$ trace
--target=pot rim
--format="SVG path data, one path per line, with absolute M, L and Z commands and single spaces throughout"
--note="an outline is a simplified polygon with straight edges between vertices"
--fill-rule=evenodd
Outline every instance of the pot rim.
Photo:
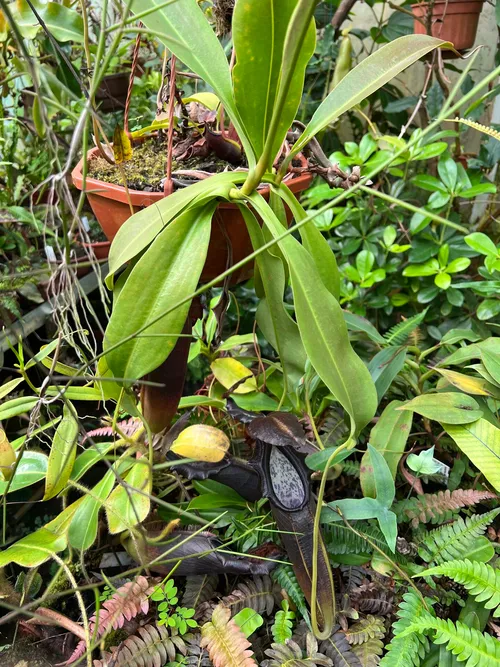
M 85 192 L 88 195 L 97 195 L 104 198 L 128 204 L 127 192 L 123 186 L 109 183 L 87 176 Z M 128 188 L 131 204 L 135 206 L 145 207 L 161 200 L 165 197 L 164 192 L 147 192 Z M 298 192 L 307 188 L 312 181 L 314 175 L 309 172 L 305 172 L 294 176 L 285 182 L 293 192 Z M 84 159 L 83 155 L 71 172 L 71 176 L 73 183 L 78 190 L 83 191 L 83 176 L 82 174 Z M 94 147 L 87 152 L 87 159 L 94 156 L 98 153 L 98 148 Z M 270 186 L 265 186 L 259 189 L 259 194 L 266 194 L 270 192 Z M 237 205 L 229 202 L 220 202 L 219 206 L 232 208 Z
M 444 5 L 451 7 L 458 5 L 470 5 L 474 6 L 474 11 L 470 13 L 476 13 L 478 5 L 483 5 L 486 0 L 434 0 L 433 7 Z M 417 9 L 421 7 L 425 8 L 430 6 L 430 2 L 425 1 L 411 4 L 412 9 Z M 479 8 L 479 13 L 481 10 Z

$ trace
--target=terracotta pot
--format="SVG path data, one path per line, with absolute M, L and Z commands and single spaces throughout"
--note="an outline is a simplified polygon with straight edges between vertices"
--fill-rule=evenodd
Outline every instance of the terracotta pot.
M 104 260 L 108 259 L 111 242 L 109 241 L 103 241 L 101 242 L 97 242 L 87 243 L 81 242 L 81 246 L 85 248 L 92 248 L 92 249 L 97 260 Z
M 452 42 L 456 50 L 460 51 L 471 48 L 475 41 L 479 18 L 483 4 L 483 0 L 436 0 L 432 9 L 432 35 L 441 39 Z M 425 22 L 430 8 L 429 3 L 412 4 L 413 14 Z M 414 31 L 418 34 L 427 34 L 426 27 L 420 21 L 414 20 Z M 451 58 L 453 52 L 447 51 Z
M 229 239 L 232 249 L 232 264 L 236 263 L 248 256 L 253 250 L 244 220 L 235 204 L 223 202 L 216 208 L 207 259 L 201 278 L 202 282 L 210 281 L 226 270 L 228 253 L 227 239 Z M 125 188 L 87 177 L 86 182 L 86 193 L 92 209 L 108 240 L 112 241 L 119 228 L 131 215 Z M 130 200 L 135 212 L 164 198 L 163 192 L 146 192 L 129 189 Z M 287 185 L 294 194 L 304 191 L 312 182 L 312 175 L 306 173 L 287 181 Z M 250 263 L 231 276 L 233 284 L 247 280 L 252 276 L 253 267 Z M 83 158 L 76 166 L 72 173 L 73 184 L 82 191 L 83 185 L 82 169 Z M 97 149 L 91 149 L 87 158 L 91 158 L 97 153 Z M 269 197 L 269 187 L 260 191 L 265 197 Z M 291 214 L 287 209 L 287 218 L 291 220 Z

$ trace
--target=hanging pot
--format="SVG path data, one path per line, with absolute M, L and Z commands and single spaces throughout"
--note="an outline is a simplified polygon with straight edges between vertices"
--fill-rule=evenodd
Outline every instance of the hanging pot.
M 423 23 L 418 20 L 414 20 L 414 32 L 418 34 L 427 34 L 426 25 L 428 13 L 432 11 L 431 28 L 432 36 L 451 42 L 457 51 L 469 50 L 474 44 L 478 26 L 479 17 L 483 4 L 483 0 L 438 0 L 433 4 L 426 2 L 411 5 L 414 16 L 421 19 Z M 447 57 L 459 57 L 451 51 L 446 51 Z

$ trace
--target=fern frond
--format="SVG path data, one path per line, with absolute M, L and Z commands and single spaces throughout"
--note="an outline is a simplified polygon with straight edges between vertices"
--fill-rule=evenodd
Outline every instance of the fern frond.
M 250 649 L 250 644 L 240 629 L 231 618 L 231 611 L 223 605 L 218 605 L 213 612 L 212 619 L 201 628 L 202 638 L 200 644 L 201 648 L 206 648 L 215 667 L 256 667 L 256 663 L 253 657 L 253 653 Z
M 402 635 L 409 634 L 413 632 L 426 633 L 433 630 L 435 634 L 432 640 L 436 644 L 447 644 L 447 649 L 457 656 L 464 667 L 498 667 L 500 663 L 500 641 L 469 626 L 459 621 L 455 624 L 450 620 L 445 620 L 428 615 L 424 616 L 408 626 Z
M 289 604 L 287 600 L 284 600 L 282 604 L 283 608 L 276 612 L 274 622 L 271 628 L 271 632 L 274 640 L 278 643 L 285 643 L 287 640 L 292 638 L 293 630 L 292 632 L 293 625 L 293 621 L 295 618 L 295 613 L 289 610 Z
M 272 659 L 265 661 L 266 667 L 332 667 L 332 660 L 318 651 L 318 646 L 314 637 L 310 633 L 307 637 L 306 648 L 306 657 L 304 658 L 300 646 L 291 640 L 287 640 L 285 644 L 273 643 L 270 649 L 265 650 L 265 654 Z
M 371 639 L 380 639 L 384 637 L 385 633 L 384 621 L 382 618 L 369 615 L 366 618 L 361 620 L 355 624 L 348 630 L 346 634 L 348 641 L 351 645 L 357 645 L 365 643 Z
M 213 598 L 218 584 L 218 577 L 213 575 L 200 575 L 187 578 L 186 584 L 182 600 L 182 606 L 195 609 L 202 603 Z
M 333 663 L 333 667 L 361 667 L 361 663 L 358 657 L 353 652 L 344 632 L 340 631 L 340 626 L 336 626 L 330 638 L 321 642 L 319 648 L 321 652 L 331 659 Z
M 398 620 L 394 622 L 392 627 L 393 639 L 386 648 L 387 652 L 380 662 L 380 667 L 419 667 L 421 661 L 429 650 L 429 642 L 426 636 L 415 633 L 401 637 L 402 633 L 411 623 L 425 615 L 433 615 L 432 602 L 428 597 L 425 600 L 431 612 L 426 611 L 422 601 L 412 590 L 404 595 L 396 613 Z
M 399 520 L 404 520 L 411 521 L 414 528 L 421 522 L 442 523 L 451 519 L 455 511 L 468 506 L 472 506 L 485 500 L 491 500 L 499 498 L 496 494 L 488 491 L 478 491 L 471 489 L 458 489 L 452 492 L 448 490 L 443 491 L 433 494 L 425 494 L 418 497 L 400 501 L 394 505 L 392 509 L 398 516 Z
M 260 614 L 266 613 L 269 616 L 272 612 L 276 603 L 273 594 L 273 586 L 271 578 L 267 575 L 261 576 L 255 576 L 254 579 L 248 579 L 239 583 L 229 596 L 225 596 L 222 600 L 222 604 L 226 607 L 230 609 L 232 615 L 236 614 L 244 608 L 248 607 Z
M 377 638 L 372 638 L 367 641 L 352 648 L 353 651 L 363 667 L 376 667 L 379 665 L 384 646 L 382 641 Z
M 481 562 L 465 559 L 463 560 L 448 561 L 441 565 L 428 569 L 417 576 L 445 576 L 450 578 L 462 585 L 476 598 L 477 602 L 483 602 L 486 609 L 492 609 L 496 607 L 492 616 L 500 616 L 500 571 L 487 564 Z
M 122 628 L 125 622 L 142 613 L 147 614 L 149 607 L 149 595 L 154 587 L 149 585 L 148 580 L 143 576 L 138 576 L 134 582 L 128 582 L 116 590 L 112 597 L 104 602 L 98 614 L 94 614 L 90 619 L 89 623 L 90 635 L 98 639 L 113 629 Z M 78 644 L 66 664 L 70 664 L 85 654 L 86 648 L 86 642 L 82 640 Z
M 405 319 L 390 329 L 384 336 L 387 345 L 394 345 L 392 346 L 402 345 L 406 342 L 411 333 L 417 329 L 424 320 L 426 314 L 428 309 L 425 310 L 407 319 Z
M 186 653 L 181 664 L 186 667 L 212 667 L 212 663 L 205 649 L 200 646 L 201 634 L 198 633 L 192 636 L 188 635 L 184 636 L 186 647 Z
M 490 136 L 500 141 L 500 132 L 490 127 L 484 125 L 477 122 L 462 118 L 456 118 L 453 122 L 458 122 L 466 125 L 482 133 Z
M 280 564 L 272 571 L 271 576 L 274 581 L 278 583 L 281 588 L 284 589 L 299 611 L 303 618 L 308 619 L 308 609 L 304 594 L 298 583 L 297 579 L 291 565 Z
M 354 589 L 350 595 L 351 602 L 357 610 L 365 613 L 369 613 L 377 615 L 388 616 L 392 613 L 393 607 L 393 595 L 385 590 L 381 590 L 375 581 L 367 584 L 363 584 Z
M 343 582 L 344 582 L 346 591 L 350 593 L 361 586 L 366 579 L 367 575 L 367 571 L 360 566 L 341 566 L 340 568 L 342 575 Z
M 324 525 L 323 532 L 324 538 L 327 550 L 330 554 L 348 554 L 373 553 L 373 548 L 365 538 L 357 535 L 345 525 L 339 523 Z M 393 553 L 388 546 L 382 533 L 379 529 L 369 524 L 363 523 L 356 526 L 357 530 L 365 535 L 393 560 L 402 565 L 406 565 L 408 561 L 401 553 Z
M 182 638 L 178 636 L 176 628 L 167 629 L 166 626 L 149 625 L 138 628 L 138 634 L 130 636 L 110 653 L 104 652 L 104 660 L 94 660 L 94 667 L 105 667 L 110 664 L 122 667 L 157 667 L 175 659 L 177 651 L 184 656 L 186 652 L 186 647 Z
M 444 526 L 428 533 L 419 544 L 418 551 L 421 558 L 426 562 L 439 564 L 446 561 L 464 558 L 472 548 L 476 538 L 483 534 L 487 527 L 500 512 L 499 508 L 486 513 L 466 518 L 465 520 L 460 517 L 453 523 Z

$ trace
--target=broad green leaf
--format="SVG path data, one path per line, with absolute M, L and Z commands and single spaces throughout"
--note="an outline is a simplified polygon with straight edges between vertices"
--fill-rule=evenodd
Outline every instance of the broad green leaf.
M 54 38 L 60 42 L 70 41 L 80 43 L 84 42 L 83 20 L 79 13 L 75 10 L 55 2 L 49 2 L 45 3 L 32 0 L 32 4 Z M 26 0 L 18 0 L 9 6 L 17 27 L 24 38 L 32 40 L 41 29 L 41 25 Z
M 447 191 L 444 185 L 440 180 L 433 176 L 429 174 L 418 174 L 411 179 L 411 182 L 418 187 L 428 191 L 435 192 L 441 192 L 447 195 Z
M 89 448 L 78 456 L 75 461 L 70 477 L 70 480 L 77 481 L 92 467 L 97 463 L 105 459 L 107 454 L 116 447 L 114 442 L 101 442 L 97 443 L 89 444 Z
M 176 342 L 176 337 L 152 337 L 147 334 L 180 334 L 191 306 L 189 301 L 155 321 L 163 312 L 190 294 L 195 290 L 205 262 L 210 237 L 211 220 L 217 202 L 212 202 L 207 205 L 189 210 L 174 221 L 160 234 L 134 267 L 115 304 L 105 335 L 104 348 L 108 350 L 150 323 L 140 336 L 132 338 L 106 354 L 107 363 L 117 378 L 124 378 L 125 384 L 129 384 L 156 368 L 168 357 Z
M 76 456 L 76 452 L 78 432 L 78 423 L 74 415 L 74 408 L 65 406 L 63 412 L 63 417 L 57 428 L 51 445 L 43 500 L 47 500 L 54 497 L 64 489 L 70 477 L 73 466 Z
M 441 289 L 446 290 L 448 289 L 451 283 L 451 276 L 446 273 L 440 273 L 435 276 L 434 281 L 437 287 Z
M 101 509 L 111 492 L 117 480 L 117 473 L 121 476 L 129 470 L 132 465 L 133 461 L 129 459 L 115 464 L 93 488 L 85 494 L 81 503 L 77 509 L 69 527 L 68 534 L 69 543 L 75 548 L 84 551 L 90 548 L 95 541 L 97 536 L 98 524 L 98 516 Z
M 422 476 L 433 475 L 439 472 L 442 466 L 434 457 L 434 446 L 429 449 L 421 451 L 418 455 L 413 453 L 409 454 L 407 460 L 407 464 L 410 469 L 416 473 L 418 477 Z
M 474 198 L 482 194 L 492 194 L 496 193 L 496 188 L 495 184 L 491 183 L 480 183 L 463 190 L 459 194 L 460 197 L 469 199 Z
M 412 412 L 402 412 L 397 409 L 404 405 L 401 401 L 394 400 L 385 408 L 377 423 L 373 428 L 370 435 L 370 445 L 382 454 L 387 463 L 393 479 L 395 478 L 399 462 L 404 452 L 412 423 Z M 375 483 L 369 450 L 362 456 L 360 472 L 360 482 L 364 497 L 375 497 L 376 493 Z
M 404 365 L 406 357 L 406 348 L 390 346 L 377 353 L 370 361 L 368 365 L 368 369 L 376 388 L 379 403 L 383 397 L 395 378 L 402 369 Z
M 425 35 L 408 35 L 395 40 L 366 58 L 348 73 L 320 105 L 298 141 L 293 148 L 293 154 L 297 153 L 320 131 L 395 77 L 402 71 L 435 48 L 445 46 L 447 42 Z
M 152 481 L 151 470 L 146 458 L 142 457 L 134 465 L 125 478 L 127 487 L 121 484 L 112 492 L 105 504 L 109 530 L 110 534 L 116 534 L 133 527 L 144 520 L 150 512 L 150 497 Z
M 288 235 L 278 243 L 289 265 L 297 321 L 305 349 L 311 363 L 320 377 L 351 418 L 351 436 L 357 434 L 372 418 L 376 409 L 376 392 L 367 368 L 351 347 L 346 326 L 341 309 L 336 299 L 325 286 L 309 252 L 292 236 Z M 252 203 L 275 238 L 283 234 L 281 224 L 263 198 L 256 193 L 250 196 Z
M 227 114 L 231 119 L 242 142 L 251 168 L 254 163 L 254 157 L 246 130 L 235 104 L 229 67 L 225 53 L 208 22 L 199 4 L 194 0 L 177 0 L 171 4 L 141 18 L 141 20 L 148 28 L 157 33 L 158 38 L 186 65 L 212 87 L 223 104 Z M 150 9 L 155 5 L 164 4 L 164 0 L 134 0 L 133 11 L 139 13 Z
M 26 370 L 36 365 L 36 363 L 41 362 L 46 357 L 53 351 L 57 348 L 60 343 L 59 339 L 57 338 L 48 344 L 41 347 L 40 351 L 35 355 L 26 363 L 25 368 Z
M 47 471 L 48 463 L 48 457 L 43 453 L 35 451 L 25 451 L 22 456 L 14 476 L 11 481 L 9 492 L 10 493 L 29 486 L 44 479 Z M 8 481 L 0 481 L 0 494 L 3 495 L 7 491 Z
M 455 328 L 450 330 L 444 334 L 441 340 L 441 344 L 445 345 L 451 345 L 458 342 L 465 340 L 472 342 L 476 342 L 481 340 L 481 336 L 476 333 L 470 329 L 465 329 Z
M 243 633 L 246 638 L 250 637 L 257 629 L 263 625 L 264 621 L 263 617 L 257 612 L 254 609 L 246 607 L 236 614 L 232 619 Z
M 213 407 L 224 410 L 226 405 L 225 400 L 199 395 L 195 395 L 191 396 L 182 397 L 179 403 L 179 408 L 180 410 L 193 407 Z
M 237 0 L 234 10 L 232 25 L 232 33 L 236 59 L 233 75 L 234 96 L 236 105 L 255 152 L 257 159 L 261 156 L 268 133 L 283 67 L 283 55 L 286 33 L 293 12 L 298 0 Z M 316 39 L 314 23 L 311 23 L 295 66 L 295 73 L 290 86 L 270 157 L 272 163 L 295 116 L 301 100 L 304 81 L 305 68 L 314 51 Z
M 454 371 L 442 369 L 436 369 L 446 380 L 448 382 L 462 391 L 469 394 L 484 396 L 500 399 L 500 389 L 483 378 L 479 378 L 473 377 Z
M 432 259 L 422 264 L 410 265 L 403 270 L 403 275 L 410 277 L 414 277 L 429 276 L 436 274 L 439 270 L 439 264 L 436 259 Z
M 77 386 L 71 385 L 65 388 L 64 385 L 60 387 L 51 386 L 47 388 L 46 393 L 49 396 L 58 396 L 62 394 L 66 399 L 70 400 L 93 401 L 98 402 L 102 400 L 103 396 L 100 389 L 92 386 Z
M 106 281 L 108 288 L 112 287 L 114 274 L 131 259 L 141 253 L 169 223 L 190 207 L 195 206 L 200 206 L 217 197 L 227 199 L 229 191 L 234 185 L 243 183 L 247 176 L 245 172 L 234 171 L 217 174 L 211 177 L 200 181 L 187 188 L 179 189 L 159 202 L 140 210 L 125 221 L 118 231 L 110 248 L 109 261 L 109 270 Z
M 500 429 L 484 419 L 480 419 L 474 423 L 465 425 L 455 425 L 443 423 L 443 427 L 452 438 L 460 449 L 481 472 L 496 490 L 500 492 Z
M 478 403 L 470 396 L 456 392 L 441 392 L 437 394 L 426 394 L 418 396 L 404 404 L 401 404 L 400 410 L 407 411 L 405 410 L 413 411 L 429 419 L 440 422 L 444 422 L 454 424 L 465 424 L 473 422 L 481 418 L 483 414 L 479 407 Z
M 261 279 L 265 297 L 260 300 L 256 315 L 258 324 L 266 339 L 278 353 L 288 385 L 293 388 L 305 372 L 305 366 L 307 358 L 297 325 L 284 307 L 285 272 L 282 260 L 269 251 L 264 251 L 257 257 L 256 262 Z M 239 207 L 243 215 L 254 250 L 258 250 L 264 243 L 263 233 L 253 213 L 245 207 Z
M 69 543 L 75 548 L 84 551 L 90 548 L 94 542 L 97 536 L 98 518 L 99 511 L 114 487 L 116 480 L 116 475 L 114 470 L 108 470 L 100 482 L 93 487 L 84 497 L 73 518 L 69 527 L 68 534 Z
M 500 383 L 500 354 L 493 353 L 486 349 L 481 350 L 481 358 L 484 365 L 487 371 L 491 376 L 496 383 Z
M 483 255 L 490 256 L 495 256 L 498 254 L 498 250 L 492 240 L 485 233 L 475 232 L 464 237 L 464 239 L 468 246 L 475 250 L 479 253 Z
M 361 332 L 365 333 L 372 341 L 381 344 L 386 344 L 386 340 L 369 321 L 362 317 L 353 313 L 343 310 L 343 316 L 348 328 L 350 331 Z
M 195 424 L 184 429 L 175 440 L 170 448 L 172 452 L 183 458 L 190 458 L 201 461 L 216 463 L 223 459 L 230 447 L 230 441 L 226 434 L 221 430 L 213 426 L 205 424 Z
M 340 294 L 340 276 L 335 256 L 326 239 L 316 226 L 312 219 L 310 222 L 302 226 L 299 231 L 303 245 L 313 258 L 317 268 L 326 287 L 338 301 Z M 297 223 L 307 217 L 307 213 L 290 190 L 283 184 L 281 184 L 278 193 L 288 205 Z
M 239 394 L 243 394 L 253 392 L 257 390 L 257 386 L 256 379 L 251 370 L 235 359 L 230 357 L 223 357 L 213 361 L 210 367 L 215 377 L 224 388 L 230 390 L 233 386 L 232 393 Z
M 480 359 L 482 351 L 485 350 L 489 351 L 495 354 L 500 354 L 500 337 L 496 337 L 492 336 L 479 343 L 474 343 L 465 347 L 459 348 L 458 350 L 439 362 L 439 366 L 457 365 L 475 358 Z
M 245 410 L 257 412 L 268 411 L 274 411 L 278 410 L 279 405 L 276 400 L 264 393 L 260 392 L 251 392 L 253 393 L 241 394 L 233 394 L 231 398 L 239 407 Z
M 0 553 L 0 569 L 13 562 L 23 567 L 37 567 L 47 560 L 55 553 L 63 551 L 67 545 L 67 531 L 72 518 L 84 498 L 80 498 L 64 510 L 54 519 L 40 529 L 23 538 L 5 550 Z
M 310 454 L 306 457 L 306 464 L 311 470 L 320 471 L 324 470 L 328 461 L 336 448 L 337 447 L 329 447 L 314 453 Z M 337 454 L 332 460 L 329 467 L 332 467 L 344 460 L 352 454 L 353 450 L 344 449 Z
M 479 306 L 476 312 L 477 318 L 482 321 L 488 320 L 497 317 L 500 313 L 500 300 L 496 299 L 485 299 Z
M 236 335 L 231 336 L 218 346 L 218 351 L 226 351 L 231 350 L 237 347 L 242 346 L 253 345 L 254 341 L 254 337 L 253 333 L 248 333 L 250 334 Z
M 458 171 L 457 164 L 448 152 L 441 154 L 438 163 L 438 172 L 441 179 L 449 192 L 454 192 L 457 181 Z
M 447 273 L 457 273 L 463 271 L 468 268 L 471 262 L 469 258 L 461 257 L 450 262 L 446 268 Z
M 11 380 L 7 382 L 0 387 L 0 399 L 2 399 L 14 390 L 20 383 L 24 381 L 24 377 L 19 377 Z M 0 408 L 1 409 L 3 408 L 3 404 Z
M 35 406 L 39 399 L 33 396 L 26 396 L 24 397 L 18 397 L 5 402 L 0 407 L 0 421 L 5 420 L 11 417 L 31 411 Z

